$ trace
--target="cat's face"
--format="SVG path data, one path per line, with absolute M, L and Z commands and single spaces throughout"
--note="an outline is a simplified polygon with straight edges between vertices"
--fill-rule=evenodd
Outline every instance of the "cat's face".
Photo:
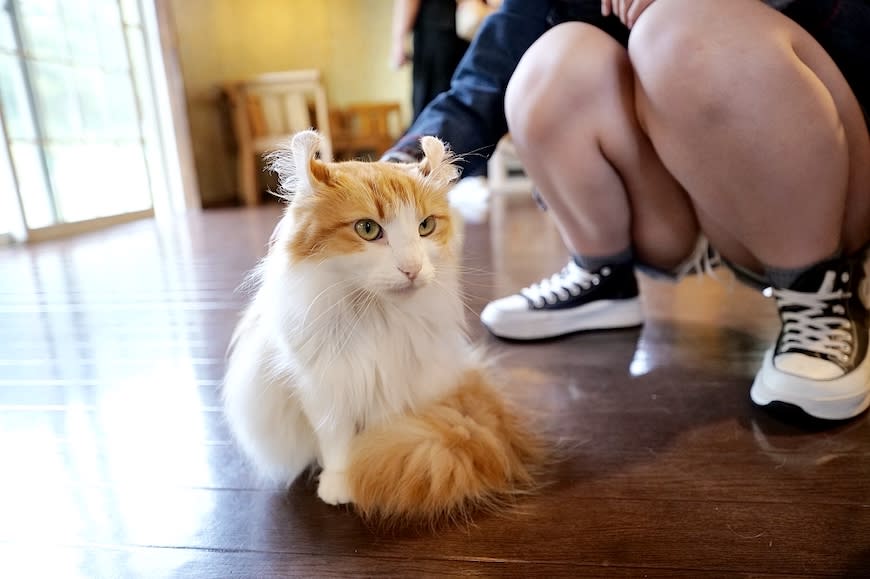
M 351 287 L 358 287 L 387 297 L 412 295 L 418 289 L 437 282 L 439 274 L 455 267 L 459 225 L 453 221 L 446 193 L 458 173 L 442 143 L 433 139 L 423 144 L 426 157 L 419 165 L 355 162 L 321 163 L 301 147 L 293 153 L 295 163 L 292 181 L 295 191 L 288 213 L 292 224 L 284 239 L 290 259 L 297 263 L 306 261 L 340 274 Z M 307 162 L 300 166 L 299 154 L 305 154 Z

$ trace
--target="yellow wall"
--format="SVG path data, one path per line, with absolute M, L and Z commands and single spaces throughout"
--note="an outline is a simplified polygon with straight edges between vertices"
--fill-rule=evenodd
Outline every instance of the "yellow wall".
M 302 68 L 317 68 L 324 72 L 330 105 L 369 101 L 397 101 L 402 102 L 405 120 L 409 119 L 410 75 L 408 69 L 396 73 L 389 68 L 390 33 L 392 2 L 388 0 L 170 0 L 176 29 L 178 53 L 184 78 L 191 132 L 201 193 L 206 206 L 233 202 L 235 198 L 235 167 L 228 138 L 230 126 L 220 111 L 218 85 L 224 81 L 242 79 L 259 73 Z

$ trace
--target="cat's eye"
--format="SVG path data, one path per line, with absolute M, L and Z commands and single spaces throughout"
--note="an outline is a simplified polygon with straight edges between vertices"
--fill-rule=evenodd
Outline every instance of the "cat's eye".
M 429 235 L 435 230 L 436 224 L 436 218 L 433 216 L 428 216 L 420 223 L 418 228 L 420 236 L 424 237 Z
M 378 239 L 382 236 L 382 229 L 380 225 L 371 219 L 363 219 L 356 222 L 354 226 L 357 233 L 361 238 L 367 241 L 374 241 Z

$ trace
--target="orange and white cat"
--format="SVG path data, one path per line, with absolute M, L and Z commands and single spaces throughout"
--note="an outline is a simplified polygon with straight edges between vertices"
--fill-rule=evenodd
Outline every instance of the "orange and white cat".
M 353 503 L 362 514 L 382 520 L 434 522 L 495 504 L 532 485 L 541 447 L 489 383 L 486 370 L 467 339 L 458 276 L 462 229 L 449 208 L 447 193 L 459 173 L 443 143 L 432 137 L 422 138 L 423 160 L 417 164 L 351 162 L 323 163 L 315 157 L 321 139 L 313 130 L 297 134 L 287 148 L 271 156 L 289 205 L 272 238 L 269 253 L 252 276 L 258 291 L 236 330 L 224 384 L 225 413 L 240 446 L 265 477 L 290 484 L 311 464 L 321 466 L 317 495 L 329 504 Z

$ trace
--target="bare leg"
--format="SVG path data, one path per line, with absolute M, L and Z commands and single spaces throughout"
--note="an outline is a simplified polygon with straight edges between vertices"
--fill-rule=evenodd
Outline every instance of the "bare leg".
M 727 258 L 751 269 L 763 264 L 777 300 L 783 330 L 767 353 L 750 392 L 756 404 L 785 403 L 795 405 L 817 418 L 848 419 L 870 408 L 870 357 L 868 353 L 868 309 L 859 296 L 865 274 L 863 264 L 849 257 L 831 257 L 839 253 L 854 254 L 870 236 L 870 138 L 857 101 L 837 67 L 815 40 L 795 23 L 756 0 L 657 0 L 641 15 L 630 39 L 629 53 L 637 78 L 637 107 L 645 127 L 663 163 L 689 191 L 705 232 Z
M 525 54 L 508 87 L 506 102 L 509 127 L 523 164 L 540 190 L 569 249 L 583 256 L 610 256 L 632 246 L 637 256 L 645 263 L 667 270 L 678 264 L 693 250 L 699 230 L 686 194 L 661 163 L 635 117 L 633 77 L 626 50 L 603 31 L 582 23 L 565 23 L 544 34 Z
M 824 260 L 840 250 L 853 253 L 870 238 L 870 141 L 859 105 L 835 64 L 809 34 L 785 17 L 754 0 L 656 0 L 640 18 L 630 38 L 629 54 L 637 75 L 637 107 L 649 135 L 665 165 L 689 191 L 710 239 L 730 259 L 755 270 L 760 263 L 779 268 L 798 268 Z
M 497 336 L 516 339 L 546 338 L 579 331 L 636 326 L 644 321 L 634 269 L 634 258 L 662 270 L 673 270 L 695 250 L 699 229 L 688 196 L 663 166 L 635 117 L 633 77 L 626 49 L 602 31 L 582 23 L 564 23 L 547 32 L 524 55 L 509 84 L 505 101 L 509 128 L 521 160 L 546 201 L 565 243 L 581 263 L 569 262 L 562 271 L 512 295 L 492 302 L 481 312 L 481 321 Z

